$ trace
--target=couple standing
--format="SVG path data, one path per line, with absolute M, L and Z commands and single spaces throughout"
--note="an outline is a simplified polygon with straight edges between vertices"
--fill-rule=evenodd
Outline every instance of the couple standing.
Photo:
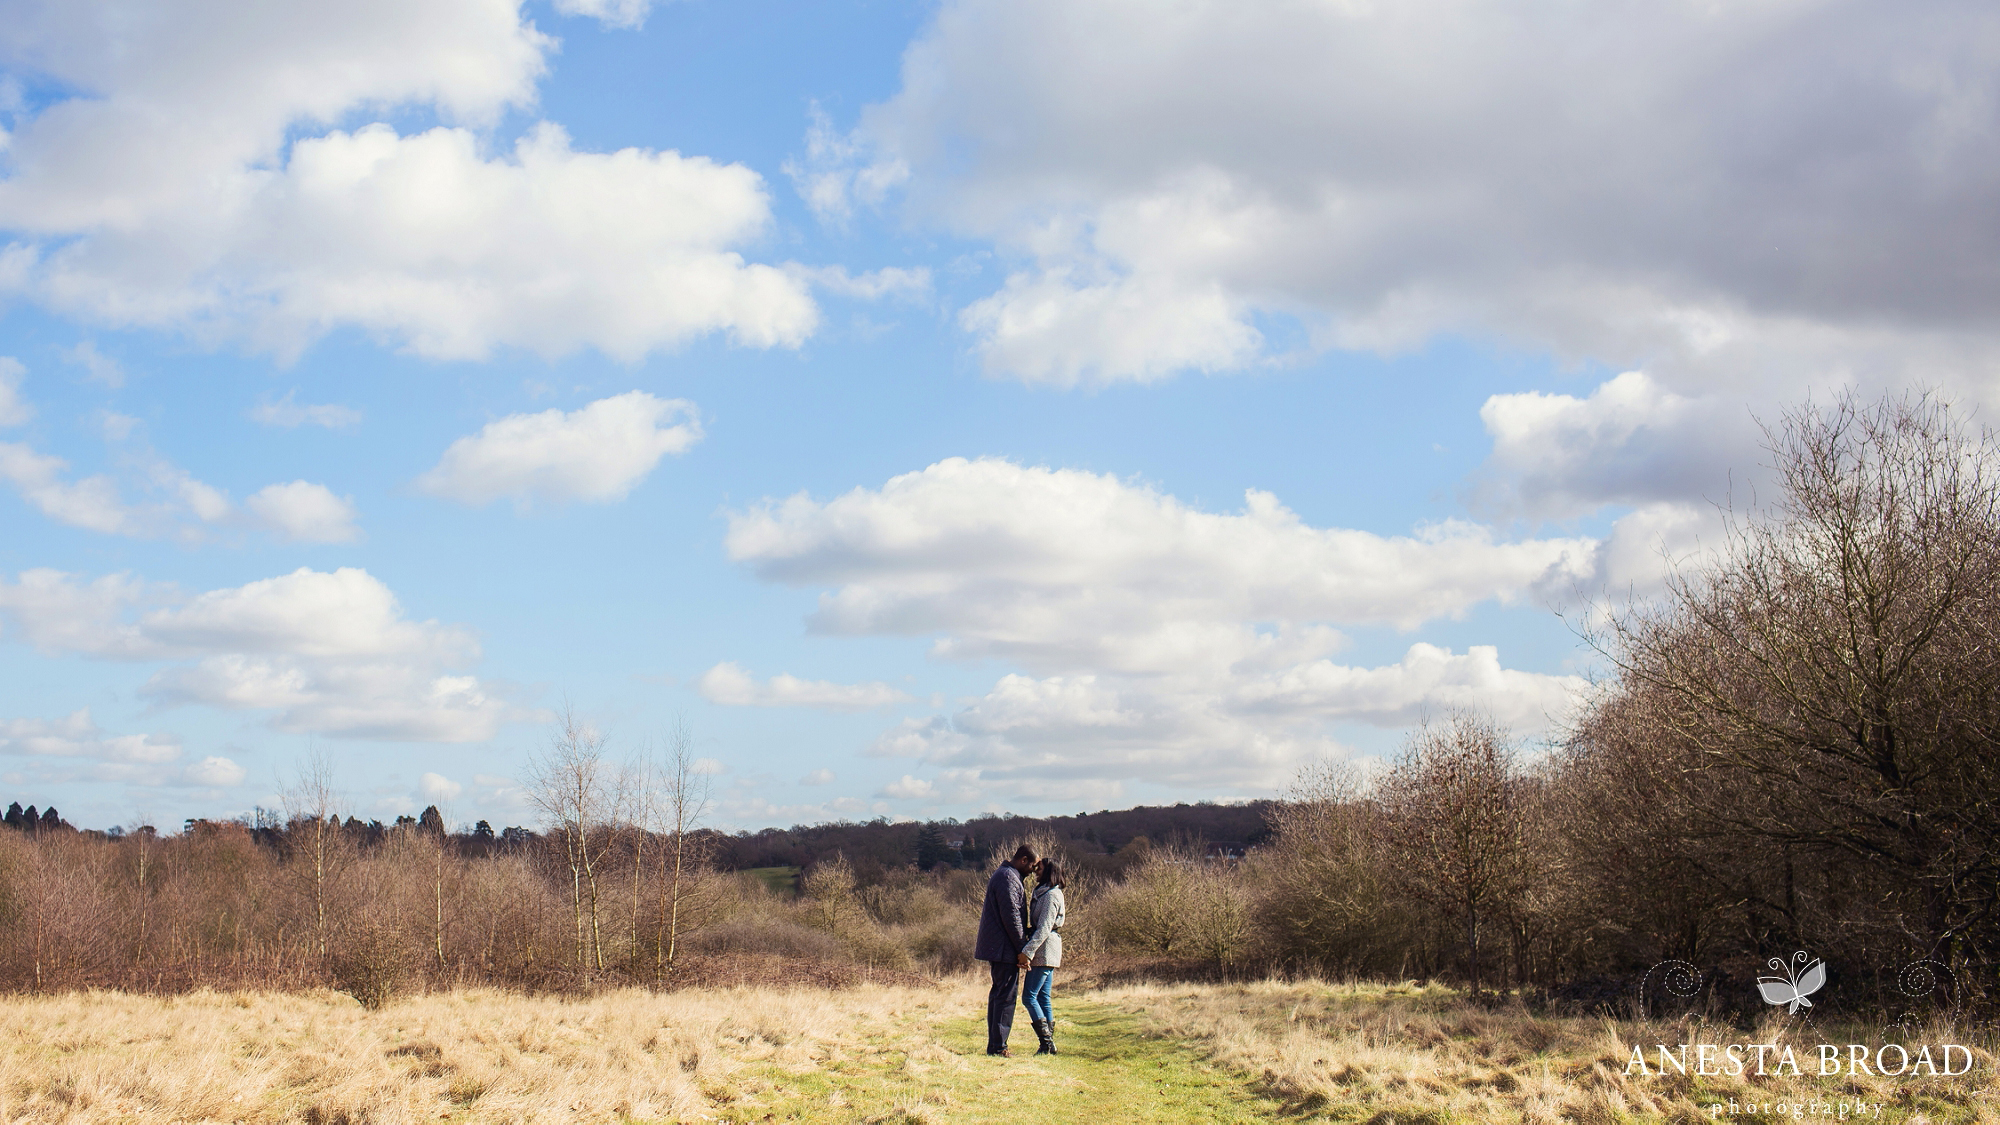
M 1011 1031 L 1017 994 L 1027 1007 L 1040 1044 L 1037 1054 L 1056 1054 L 1050 998 L 1053 973 L 1061 961 L 1061 928 L 1065 920 L 1064 881 L 1058 865 L 1051 859 L 1038 859 L 1032 848 L 1024 844 L 988 880 L 974 956 L 989 963 L 992 981 L 987 1006 L 988 1055 L 1010 1056 L 1007 1043 Z M 1022 878 L 1032 872 L 1037 880 L 1030 898 Z M 1023 970 L 1027 975 L 1025 993 L 1020 988 Z

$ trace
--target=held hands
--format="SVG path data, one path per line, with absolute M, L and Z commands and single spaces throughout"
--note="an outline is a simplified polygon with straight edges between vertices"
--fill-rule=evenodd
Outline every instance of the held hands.
M 1030 968 L 1030 958 L 1026 953 L 1017 954 L 1017 966 L 1021 968 Z

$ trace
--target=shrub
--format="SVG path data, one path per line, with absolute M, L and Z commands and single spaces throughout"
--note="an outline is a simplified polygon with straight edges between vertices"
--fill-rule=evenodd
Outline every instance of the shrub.
M 344 936 L 333 957 L 332 969 L 337 986 L 371 1010 L 379 1010 L 403 992 L 410 973 L 410 958 L 404 936 L 392 924 L 370 921 L 357 926 Z

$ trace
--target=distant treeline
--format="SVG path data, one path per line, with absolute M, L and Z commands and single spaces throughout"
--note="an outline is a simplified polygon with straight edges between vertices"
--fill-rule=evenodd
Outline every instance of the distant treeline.
M 809 867 L 838 853 L 852 864 L 886 868 L 915 863 L 926 870 L 936 867 L 987 866 L 998 844 L 1033 836 L 1060 842 L 1068 854 L 1099 867 L 1133 843 L 1255 846 L 1269 840 L 1272 801 L 1261 800 L 1235 804 L 1202 803 L 1153 806 L 1044 818 L 995 814 L 966 820 L 843 823 L 775 828 L 718 837 L 712 854 L 718 867 L 735 870 L 775 867 Z
M 889 868 L 913 863 L 921 869 L 986 866 L 997 843 L 1034 836 L 1058 841 L 1085 865 L 1106 870 L 1116 865 L 1108 860 L 1134 843 L 1205 847 L 1215 843 L 1250 849 L 1270 840 L 1271 800 L 1225 804 L 1204 801 L 1042 818 L 995 813 L 966 820 L 837 822 L 727 833 L 710 829 L 696 830 L 711 865 L 728 871 L 778 867 L 805 868 L 840 854 L 856 865 Z M 355 842 L 377 844 L 399 829 L 416 828 L 437 835 L 447 834 L 441 811 L 433 804 L 418 815 L 365 821 L 349 815 L 341 823 L 342 832 Z M 508 826 L 496 832 L 485 819 L 449 835 L 461 854 L 484 855 L 493 850 L 525 846 L 539 840 L 539 833 L 527 827 Z M 13 803 L 4 815 L 5 826 L 34 831 L 77 831 L 51 807 L 43 811 Z M 279 811 L 262 809 L 230 822 L 249 828 L 252 839 L 268 847 L 282 849 L 284 817 Z M 181 825 L 184 833 L 213 822 L 192 817 Z M 96 834 L 116 840 L 128 830 L 116 827 Z

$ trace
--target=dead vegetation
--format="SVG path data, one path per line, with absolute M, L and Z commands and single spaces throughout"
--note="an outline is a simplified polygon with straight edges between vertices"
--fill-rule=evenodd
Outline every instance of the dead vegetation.
M 1802 1060 L 1813 1056 L 1819 1042 L 1882 1044 L 1879 1026 L 1809 1026 L 1781 1013 L 1747 1029 L 1688 1018 L 1656 1022 L 1537 1015 L 1516 1004 L 1471 1003 L 1455 990 L 1414 984 L 1358 985 L 1267 981 L 1223 985 L 1127 985 L 1106 989 L 1096 997 L 1142 1017 L 1154 1033 L 1198 1043 L 1218 1064 L 1253 1077 L 1298 1116 L 1389 1125 L 1410 1122 L 1609 1123 L 1631 1121 L 1708 1122 L 1725 1115 L 1728 1104 L 1834 1107 L 1799 1117 L 1836 1118 L 1840 1104 L 1865 1103 L 1871 1121 L 2000 1123 L 2000 1090 L 1994 1085 L 1996 1040 L 1992 1032 L 1925 1027 L 1896 1041 L 1958 1042 L 1972 1048 L 1971 1072 L 1958 1078 L 1819 1077 L 1808 1062 L 1806 1075 L 1756 1078 L 1631 1071 L 1635 1044 L 1657 1065 L 1656 1043 L 1791 1043 Z M 1754 1120 L 1796 1115 L 1766 1111 Z
M 1793 1042 L 1879 1042 L 1879 1028 L 1807 1026 L 1779 1015 L 1749 1029 L 1691 1019 L 1652 1022 L 1544 1015 L 1436 986 L 1273 982 L 1058 988 L 1059 1033 L 1073 1049 L 1056 1060 L 985 1060 L 978 1018 L 985 983 L 968 976 L 918 985 L 799 979 L 792 988 L 757 986 L 658 993 L 630 988 L 574 999 L 477 988 L 399 999 L 375 1011 L 331 990 L 273 993 L 201 991 L 162 998 L 93 991 L 15 1000 L 0 1048 L 0 1120 L 36 1122 L 563 1122 L 733 1120 L 918 1121 L 1014 1120 L 1057 1094 L 1105 1121 L 1292 1119 L 1372 1124 L 1697 1122 L 1746 1117 L 1753 1120 L 1847 1118 L 1921 1125 L 2000 1122 L 1992 1031 L 1915 1028 L 1906 1041 L 1955 1041 L 1971 1047 L 1971 1073 L 1956 1078 L 1734 1077 L 1630 1072 L 1632 1046 L 1710 1042 Z M 1769 1109 L 1819 1105 L 1818 1113 Z
M 373 1012 L 340 993 L 325 990 L 285 993 L 198 992 L 164 998 L 93 992 L 15 999 L 0 1047 L 0 1118 L 8 1121 L 265 1122 L 355 1123 L 453 1119 L 486 1122 L 575 1122 L 700 1119 L 726 1110 L 745 1113 L 775 1091 L 784 1074 L 893 1053 L 899 1066 L 957 1065 L 928 1035 L 931 1014 L 974 1005 L 970 991 L 876 985 L 852 990 L 741 988 L 656 994 L 631 988 L 576 1001 L 481 989 L 410 998 Z

